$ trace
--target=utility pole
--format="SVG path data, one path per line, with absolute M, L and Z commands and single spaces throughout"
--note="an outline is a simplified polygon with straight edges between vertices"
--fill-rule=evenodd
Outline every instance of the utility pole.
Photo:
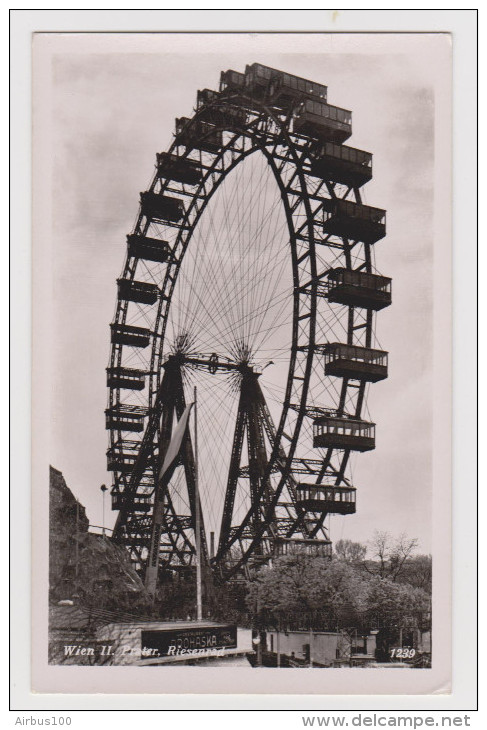
M 195 435 L 195 533 L 196 561 L 196 574 L 197 612 L 197 620 L 202 621 L 202 586 L 201 563 L 201 524 L 200 503 L 199 492 L 198 469 L 198 436 L 197 413 L 197 389 L 195 385 L 194 390 L 194 425 Z

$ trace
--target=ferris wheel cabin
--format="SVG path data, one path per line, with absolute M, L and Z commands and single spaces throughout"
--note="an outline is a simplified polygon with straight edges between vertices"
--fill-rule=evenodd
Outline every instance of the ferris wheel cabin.
M 225 92 L 229 93 L 243 91 L 245 88 L 245 74 L 229 69 L 229 70 L 221 72 L 220 79 L 220 92 Z
M 184 205 L 182 200 L 157 193 L 148 191 L 140 193 L 142 213 L 149 219 L 161 222 L 169 221 L 174 222 L 180 221 L 184 214 Z
M 205 89 L 197 92 L 197 101 L 198 119 L 208 122 L 220 128 L 230 131 L 238 131 L 242 129 L 246 121 L 246 112 L 240 108 L 229 106 L 224 107 L 211 104 L 218 101 L 220 94 L 213 90 Z
M 145 371 L 141 370 L 121 367 L 109 367 L 107 370 L 107 386 L 111 388 L 137 390 L 139 391 L 145 389 Z
M 307 99 L 295 117 L 293 129 L 295 133 L 325 141 L 335 142 L 340 144 L 346 141 L 352 135 L 352 115 L 351 111 L 334 106 L 311 99 Z
M 327 233 L 372 244 L 386 236 L 386 211 L 384 210 L 342 199 L 328 199 L 324 206 L 323 230 Z
M 151 333 L 150 329 L 123 324 L 114 323 L 110 325 L 111 329 L 111 342 L 115 344 L 127 345 L 140 348 L 144 348 L 148 346 L 150 342 Z
M 375 449 L 375 424 L 358 419 L 334 416 L 319 416 L 313 420 L 313 444 L 314 448 L 324 448 L 347 449 L 362 452 Z
M 165 241 L 136 234 L 131 234 L 127 236 L 128 248 L 128 255 L 135 258 L 147 260 L 155 262 L 164 263 L 169 259 L 169 244 Z
M 331 179 L 335 182 L 354 187 L 360 187 L 372 179 L 372 154 L 361 150 L 327 141 L 317 149 L 311 157 L 311 173 L 317 177 L 324 179 Z
M 213 125 L 201 120 L 196 119 L 192 121 L 186 117 L 176 118 L 176 128 L 175 135 L 177 144 L 185 146 L 188 149 L 198 149 L 212 153 L 216 153 L 221 149 L 223 141 L 222 132 Z
M 273 553 L 275 557 L 279 557 L 289 555 L 301 553 L 311 556 L 330 558 L 332 555 L 332 541 L 320 539 L 292 538 L 277 537 L 273 541 Z
M 219 92 L 209 88 L 205 88 L 205 89 L 197 91 L 197 105 L 196 103 L 197 110 L 199 110 L 206 105 L 214 102 L 218 100 L 220 96 Z M 203 118 L 200 114 L 199 119 Z
M 271 79 L 275 73 L 279 73 L 276 70 L 258 63 L 253 63 L 255 64 L 245 66 L 245 88 L 248 95 L 256 98 L 262 100 L 264 99 L 268 91 Z
M 142 432 L 144 429 L 144 420 L 147 413 L 147 407 L 124 404 L 118 404 L 118 405 L 105 411 L 106 419 L 106 429 L 114 429 L 122 431 L 135 432 Z
M 131 502 L 132 509 L 136 513 L 141 513 L 146 514 L 150 512 L 152 508 L 152 503 L 149 497 L 141 495 L 136 495 Z M 124 497 L 122 493 L 112 490 L 111 494 L 112 502 L 112 510 L 120 510 L 123 506 Z
M 118 288 L 118 298 L 121 300 L 131 301 L 144 304 L 154 304 L 158 299 L 160 292 L 159 287 L 155 284 L 154 284 L 122 278 L 117 280 Z
M 327 272 L 327 297 L 329 301 L 355 307 L 361 307 L 377 311 L 391 305 L 391 278 L 356 270 L 347 269 L 343 267 L 338 267 Z
M 339 343 L 328 343 L 323 347 L 324 359 L 324 371 L 326 375 L 362 380 L 368 382 L 377 382 L 387 378 L 388 368 L 388 352 L 380 350 Z
M 106 451 L 107 459 L 107 471 L 115 471 L 126 474 L 132 471 L 136 461 L 139 451 L 140 443 L 136 441 L 124 440 L 119 440 L 110 448 Z
M 345 487 L 300 483 L 297 487 L 297 505 L 309 511 L 346 515 L 355 513 L 356 509 L 356 489 L 352 487 Z
M 326 102 L 327 96 L 327 86 L 284 72 L 257 63 L 246 66 L 245 75 L 245 87 L 248 94 L 256 98 L 264 100 L 277 107 L 285 107 L 306 98 L 316 99 Z
M 158 177 L 172 180 L 190 185 L 198 185 L 202 178 L 202 171 L 200 166 L 193 161 L 178 156 L 173 154 L 165 153 L 159 153 L 156 155 L 157 165 L 157 171 Z
M 327 86 L 313 82 L 303 78 L 286 73 L 280 73 L 272 78 L 269 89 L 269 100 L 271 104 L 282 107 L 286 107 L 306 97 L 327 102 Z

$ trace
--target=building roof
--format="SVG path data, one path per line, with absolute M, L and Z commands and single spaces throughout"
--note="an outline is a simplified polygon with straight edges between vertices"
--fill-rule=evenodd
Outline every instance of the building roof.
M 217 627 L 224 627 L 230 624 L 205 620 L 200 622 L 192 620 L 193 621 L 154 621 L 149 620 L 145 621 L 141 620 L 132 622 L 120 621 L 112 622 L 104 626 L 104 630 L 110 627 L 116 626 L 120 628 L 135 629 L 170 631 L 178 630 L 199 629 L 209 629 Z

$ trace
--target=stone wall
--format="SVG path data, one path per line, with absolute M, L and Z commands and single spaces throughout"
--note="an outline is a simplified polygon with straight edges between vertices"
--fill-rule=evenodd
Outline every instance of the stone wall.
M 89 598 L 90 603 L 102 606 L 111 599 L 112 605 L 118 596 L 121 602 L 126 595 L 142 594 L 144 590 L 143 583 L 131 565 L 128 554 L 122 547 L 115 544 L 107 537 L 89 532 L 89 521 L 84 507 L 75 497 L 67 485 L 61 472 L 51 466 L 50 471 L 50 502 L 49 506 L 50 520 L 50 551 L 49 555 L 50 573 L 50 597 L 52 601 L 67 600 L 82 601 Z
M 89 523 L 84 506 L 78 502 L 67 485 L 61 472 L 51 466 L 50 471 L 49 496 L 49 579 L 51 596 L 58 599 L 71 597 L 63 593 L 71 591 L 71 583 L 76 571 L 76 553 L 82 536 L 87 534 Z

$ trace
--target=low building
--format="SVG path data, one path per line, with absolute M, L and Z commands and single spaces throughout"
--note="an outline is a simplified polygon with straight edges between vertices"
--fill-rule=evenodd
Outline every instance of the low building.
M 224 624 L 208 621 L 165 622 L 157 621 L 145 622 L 114 622 L 100 628 L 96 633 L 97 645 L 109 647 L 110 663 L 114 665 L 159 665 L 174 664 L 193 665 L 210 664 L 214 666 L 231 664 L 249 666 L 247 656 L 253 653 L 250 629 L 241 629 L 234 625 Z
M 317 667 L 348 666 L 364 665 L 375 661 L 376 637 L 377 632 L 373 631 L 368 634 L 360 635 L 355 632 L 351 635 L 344 631 L 338 632 L 293 630 L 285 632 L 265 631 L 265 651 L 271 654 L 279 654 L 284 655 L 299 665 L 309 665 L 310 661 Z

